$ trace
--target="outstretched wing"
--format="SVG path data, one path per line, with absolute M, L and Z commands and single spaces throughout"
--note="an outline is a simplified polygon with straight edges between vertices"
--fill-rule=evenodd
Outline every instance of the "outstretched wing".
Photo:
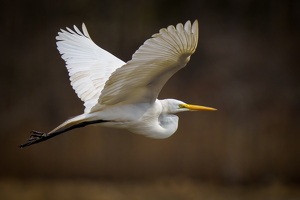
M 120 68 L 113 72 L 101 93 L 99 100 L 99 105 L 112 105 L 120 103 L 150 103 L 154 102 L 162 88 L 169 78 L 180 69 L 184 67 L 188 62 L 190 57 L 196 50 L 198 39 L 198 23 L 196 19 L 192 26 L 190 21 L 187 21 L 184 26 L 180 22 L 176 27 L 170 26 L 166 29 L 160 29 L 159 33 L 153 35 L 150 39 L 146 40 L 142 46 L 135 52 L 131 60 Z M 97 105 L 92 110 L 97 110 Z
M 61 30 L 56 38 L 57 40 L 57 48 L 62 55 L 61 57 L 65 60 L 67 69 L 69 73 L 71 84 L 78 96 L 84 103 L 85 108 L 85 112 L 89 112 L 94 105 L 98 103 L 98 99 L 105 84 L 105 83 L 109 78 L 112 73 L 118 68 L 125 64 L 124 62 L 98 46 L 94 43 L 90 37 L 86 28 L 85 24 L 83 22 L 82 26 L 83 34 L 75 25 L 74 27 L 75 32 L 67 27 L 67 31 Z

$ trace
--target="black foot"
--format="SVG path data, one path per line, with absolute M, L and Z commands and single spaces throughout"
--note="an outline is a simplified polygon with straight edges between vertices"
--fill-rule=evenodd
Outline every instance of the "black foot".
M 110 122 L 106 120 L 96 120 L 94 121 L 85 121 L 78 124 L 76 124 L 67 128 L 60 130 L 59 130 L 55 132 L 51 132 L 48 134 L 41 132 L 35 131 L 31 131 L 32 134 L 29 139 L 27 139 L 28 142 L 19 146 L 21 148 L 47 140 L 53 137 L 63 133 L 67 131 L 69 131 L 73 129 L 83 127 L 87 125 L 99 123 Z
M 30 138 L 26 140 L 30 141 L 40 139 L 40 138 L 45 137 L 48 135 L 45 133 L 32 130 L 30 133 L 34 133 L 30 136 Z
M 21 148 L 32 145 L 32 144 L 37 143 L 38 143 L 45 140 L 48 135 L 48 134 L 45 133 L 32 130 L 33 131 L 29 132 L 33 134 L 30 136 L 31 137 L 27 139 L 28 142 L 19 146 Z

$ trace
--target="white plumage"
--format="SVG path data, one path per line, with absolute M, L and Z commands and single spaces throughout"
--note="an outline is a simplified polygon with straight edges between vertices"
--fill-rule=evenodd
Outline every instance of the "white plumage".
M 62 58 L 66 61 L 66 66 L 68 70 L 72 87 L 75 91 L 80 99 L 85 102 L 84 104 L 85 108 L 86 106 L 85 113 L 89 113 L 92 107 L 97 104 L 100 94 L 104 87 L 105 83 L 113 72 L 125 64 L 124 62 L 98 46 L 92 41 L 90 37 L 84 24 L 82 25 L 83 33 L 81 33 L 78 28 L 74 25 L 75 32 L 67 27 L 68 31 L 62 30 L 56 38 L 58 40 L 57 45 L 58 50 L 62 54 Z
M 177 129 L 178 125 L 178 117 L 174 114 L 178 112 L 192 110 L 216 110 L 212 108 L 201 106 L 193 106 L 177 100 L 172 99 L 158 100 L 158 95 L 164 85 L 171 76 L 187 64 L 191 55 L 195 52 L 198 41 L 198 23 L 196 19 L 192 26 L 191 21 L 187 21 L 184 26 L 181 23 L 177 24 L 176 28 L 172 25 L 162 29 L 145 42 L 133 55 L 131 60 L 126 63 L 101 48 L 94 43 L 89 35 L 85 25 L 82 25 L 83 34 L 75 25 L 74 31 L 68 28 L 58 33 L 57 40 L 57 47 L 62 56 L 65 61 L 70 77 L 71 84 L 78 96 L 84 103 L 85 109 L 83 114 L 68 120 L 47 134 L 34 131 L 28 143 L 21 145 L 21 147 L 28 146 L 32 144 L 40 142 L 74 128 L 82 127 L 91 124 L 99 123 L 100 125 L 127 129 L 135 133 L 142 134 L 148 137 L 157 138 L 166 138 L 173 134 Z

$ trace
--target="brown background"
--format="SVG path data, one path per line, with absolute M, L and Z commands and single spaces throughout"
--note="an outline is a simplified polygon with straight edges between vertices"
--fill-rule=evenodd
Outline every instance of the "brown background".
M 1 126 L 0 177 L 26 180 L 50 178 L 59 179 L 144 180 L 166 177 L 184 177 L 192 180 L 231 184 L 266 184 L 276 181 L 283 183 L 300 183 L 300 120 L 299 57 L 300 5 L 299 1 L 250 0 L 246 1 L 223 0 L 213 1 L 158 1 L 154 0 L 140 1 L 86 1 L 82 0 L 52 1 L 28 1 L 8 0 L 1 3 L 1 59 L 0 120 Z M 20 150 L 17 145 L 25 142 L 30 130 L 49 131 L 68 118 L 83 113 L 83 105 L 69 84 L 67 71 L 56 48 L 55 37 L 60 28 L 71 27 L 74 23 L 80 28 L 82 21 L 86 24 L 90 34 L 96 44 L 125 61 L 130 60 L 133 53 L 147 39 L 161 28 L 194 19 L 199 19 L 200 31 L 199 44 L 187 67 L 180 71 L 166 84 L 159 97 L 179 99 L 188 103 L 204 105 L 217 108 L 218 112 L 192 112 L 180 113 L 179 129 L 171 138 L 163 140 L 151 139 L 122 130 L 97 127 L 88 127 L 72 131 L 42 143 Z

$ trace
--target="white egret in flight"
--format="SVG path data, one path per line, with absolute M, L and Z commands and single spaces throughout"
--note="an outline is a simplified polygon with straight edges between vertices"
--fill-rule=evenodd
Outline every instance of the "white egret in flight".
M 21 148 L 43 141 L 70 130 L 92 124 L 98 124 L 103 126 L 126 129 L 134 133 L 141 134 L 153 138 L 161 139 L 169 137 L 177 130 L 178 124 L 178 117 L 174 114 L 184 111 L 207 110 L 215 110 L 217 109 L 201 106 L 190 105 L 178 100 L 172 99 L 157 100 L 158 95 L 164 85 L 172 75 L 185 66 L 196 49 L 198 40 L 198 21 L 196 20 L 192 25 L 189 20 L 183 25 L 180 23 L 175 27 L 171 25 L 166 28 L 160 29 L 159 33 L 155 34 L 149 39 L 145 41 L 133 55 L 131 60 L 126 63 L 116 57 L 98 46 L 93 42 L 86 28 L 85 24 L 82 24 L 82 33 L 75 25 L 73 30 L 69 29 L 59 32 L 57 38 L 57 47 L 62 56 L 65 61 L 70 77 L 71 84 L 78 96 L 84 103 L 85 108 L 84 113 L 66 121 L 48 133 L 33 131 L 27 143 L 20 145 Z

